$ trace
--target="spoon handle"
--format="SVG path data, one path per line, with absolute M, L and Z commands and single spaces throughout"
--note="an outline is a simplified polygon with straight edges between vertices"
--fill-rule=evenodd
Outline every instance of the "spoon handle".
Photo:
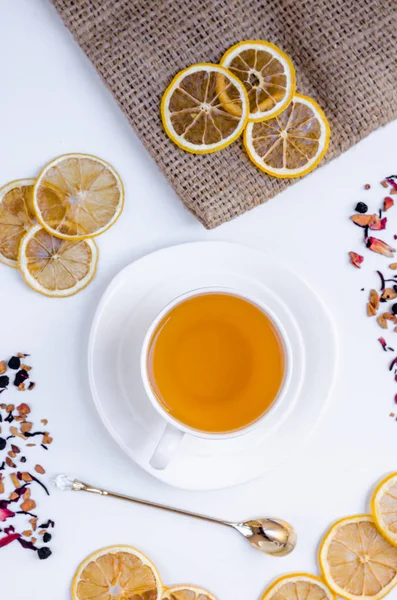
M 120 499 L 142 505 L 151 507 L 181 515 L 195 518 L 204 521 L 226 526 L 233 527 L 233 524 L 216 518 L 192 512 L 145 500 L 98 488 L 96 488 L 88 484 L 75 479 L 71 490 L 78 491 L 83 491 Z

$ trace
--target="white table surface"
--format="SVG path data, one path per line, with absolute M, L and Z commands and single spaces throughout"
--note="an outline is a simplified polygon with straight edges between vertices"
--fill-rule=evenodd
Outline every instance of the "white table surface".
M 11 600 L 67 599 L 74 568 L 88 553 L 107 544 L 126 543 L 140 548 L 156 562 L 166 583 L 194 582 L 212 590 L 221 600 L 256 600 L 274 576 L 297 570 L 317 573 L 316 550 L 323 532 L 335 518 L 366 511 L 369 491 L 376 480 L 396 467 L 397 422 L 388 417 L 397 387 L 387 369 L 389 355 L 384 354 L 376 340 L 381 330 L 364 316 L 366 293 L 359 290 L 377 283 L 372 269 L 389 262 L 366 251 L 366 268 L 359 272 L 348 264 L 346 252 L 359 248 L 360 231 L 346 220 L 358 200 L 383 198 L 379 180 L 397 169 L 396 149 L 397 121 L 380 130 L 342 156 L 263 206 L 209 233 L 188 213 L 144 149 L 108 91 L 47 0 L 0 0 L 0 184 L 19 177 L 33 177 L 47 161 L 63 153 L 77 151 L 94 153 L 113 163 L 126 183 L 126 210 L 116 225 L 98 240 L 101 254 L 98 275 L 86 291 L 68 300 L 51 300 L 32 292 L 14 270 L 0 266 L 1 358 L 20 350 L 31 352 L 37 388 L 27 399 L 38 417 L 47 417 L 55 442 L 42 459 L 49 476 L 62 471 L 128 493 L 233 520 L 267 514 L 280 516 L 295 524 L 300 539 L 296 552 L 284 559 L 269 558 L 253 551 L 231 531 L 103 498 L 54 491 L 50 499 L 36 497 L 56 523 L 51 559 L 42 561 L 16 543 L 0 550 L 1 599 Z M 191 240 L 225 240 L 246 243 L 275 255 L 307 279 L 326 300 L 340 336 L 340 365 L 328 412 L 310 439 L 286 463 L 250 484 L 224 491 L 191 493 L 164 486 L 130 463 L 108 436 L 94 410 L 87 383 L 86 363 L 87 337 L 95 308 L 108 283 L 121 268 L 152 250 Z M 327 352 L 327 341 L 319 334 L 319 352 Z M 374 185 L 368 193 L 361 188 L 368 181 Z M 390 222 L 397 222 L 397 213 L 390 211 Z

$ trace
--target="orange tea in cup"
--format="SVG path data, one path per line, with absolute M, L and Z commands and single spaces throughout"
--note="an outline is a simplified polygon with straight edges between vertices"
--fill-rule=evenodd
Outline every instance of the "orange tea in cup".
M 257 421 L 273 404 L 282 386 L 285 372 L 285 353 L 281 335 L 270 317 L 255 304 L 237 295 L 224 292 L 208 292 L 189 297 L 172 307 L 159 322 L 150 340 L 147 356 L 147 369 L 150 385 L 160 405 L 172 417 L 187 427 L 206 433 L 226 433 L 240 430 Z

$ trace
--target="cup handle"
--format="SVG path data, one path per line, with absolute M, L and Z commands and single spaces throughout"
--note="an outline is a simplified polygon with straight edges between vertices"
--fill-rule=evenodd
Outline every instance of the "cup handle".
M 175 455 L 181 441 L 185 434 L 176 428 L 169 424 L 167 424 L 160 440 L 157 445 L 157 446 L 152 455 L 149 462 L 152 467 L 157 470 L 162 470 L 166 468 Z

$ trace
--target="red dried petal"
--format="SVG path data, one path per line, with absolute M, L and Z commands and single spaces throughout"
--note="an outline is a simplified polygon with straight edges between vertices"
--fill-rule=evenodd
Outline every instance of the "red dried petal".
M 379 337 L 381 338 L 378 338 L 378 340 L 384 349 L 386 348 L 387 344 L 384 338 L 383 337 Z
M 0 548 L 5 546 L 18 539 L 22 536 L 21 535 L 17 533 L 14 533 L 0 539 Z
M 385 212 L 394 205 L 394 200 L 390 197 L 385 197 L 384 200 L 383 209 Z
M 381 219 L 380 219 L 376 222 L 370 225 L 369 228 L 369 229 L 374 230 L 384 230 L 386 227 L 387 222 L 387 218 L 385 217 Z
M 361 268 L 361 265 L 364 259 L 364 257 L 352 251 L 349 253 L 351 264 L 358 268 Z
M 0 508 L 0 522 L 2 522 L 6 521 L 7 518 L 14 517 L 15 515 L 16 514 L 7 508 Z
M 373 251 L 388 257 L 393 257 L 396 250 L 383 241 L 373 237 L 368 237 L 366 243 L 368 248 Z

